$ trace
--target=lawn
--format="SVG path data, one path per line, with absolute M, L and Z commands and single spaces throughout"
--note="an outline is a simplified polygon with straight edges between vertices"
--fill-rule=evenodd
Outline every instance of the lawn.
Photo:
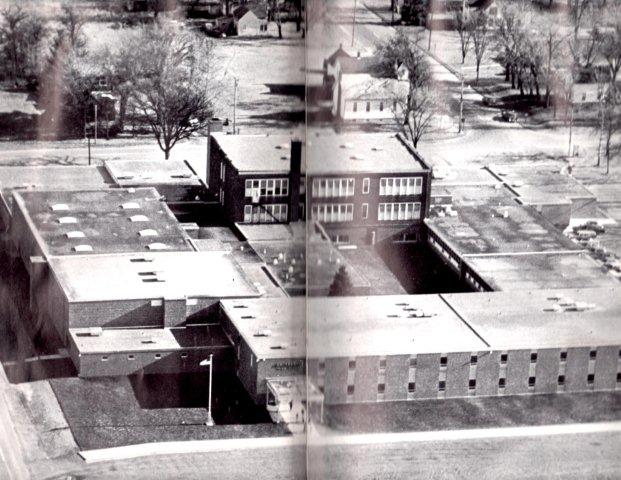
M 621 395 L 617 392 L 597 392 L 548 395 L 532 395 L 460 399 L 427 400 L 327 406 L 324 411 L 324 417 L 328 426 L 335 430 L 351 433 L 397 432 L 404 431 L 424 431 L 559 424 L 616 421 L 621 420 Z

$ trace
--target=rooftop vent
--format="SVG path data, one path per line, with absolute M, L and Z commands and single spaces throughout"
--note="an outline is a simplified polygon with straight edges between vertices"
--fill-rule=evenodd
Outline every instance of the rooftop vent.
M 69 206 L 68 205 L 63 203 L 58 203 L 60 204 L 55 204 L 51 205 L 51 210 L 55 212 L 63 211 L 67 211 L 69 210 Z
M 153 262 L 154 259 L 151 257 L 136 257 L 130 259 L 130 262 L 134 263 Z
M 81 245 L 77 245 L 73 247 L 72 248 L 73 251 L 78 252 L 91 252 L 94 250 L 93 249 L 91 245 L 83 244 Z
M 158 236 L 158 232 L 156 230 L 152 229 L 143 229 L 145 230 L 140 230 L 138 233 L 139 236 L 143 237 Z
M 158 242 L 154 243 L 148 244 L 146 248 L 150 250 L 164 250 L 168 249 L 168 246 L 162 243 L 159 243 Z
M 359 154 L 355 154 L 350 157 L 353 160 L 363 160 L 365 159 L 364 155 Z
M 125 173 L 126 174 L 118 175 L 116 176 L 118 180 L 129 180 L 134 178 L 134 176 L 133 174 Z
M 284 143 L 276 146 L 276 149 L 283 149 L 281 150 L 289 149 L 290 145 L 288 143 Z
M 66 233 L 67 238 L 71 239 L 76 238 L 84 238 L 85 236 L 85 234 L 81 231 L 71 231 Z
M 77 219 L 75 217 L 71 217 L 67 216 L 68 217 L 62 217 L 58 218 L 58 223 L 63 224 L 73 224 L 77 223 Z
M 347 143 L 341 144 L 340 148 L 345 149 L 352 149 L 354 148 L 354 144 L 350 142 L 345 142 Z
M 254 335 L 254 337 L 267 337 L 271 336 L 272 333 L 270 329 L 265 328 L 263 329 L 259 329 Z
M 143 283 L 161 283 L 165 282 L 165 279 L 157 276 L 153 276 L 149 277 L 142 277 L 141 279 Z
M 147 222 L 150 220 L 144 215 L 134 215 L 128 218 L 132 222 Z
M 144 339 L 140 341 L 142 342 L 140 343 L 145 344 L 155 344 L 156 342 L 155 340 L 151 339 Z
M 284 350 L 288 348 L 288 344 L 284 343 L 283 343 L 275 345 L 271 346 L 270 345 L 270 349 L 275 350 Z
M 372 149 L 374 151 L 383 151 L 383 147 L 381 146 L 373 146 Z
M 100 327 L 90 327 L 88 330 L 88 336 L 98 337 L 102 335 L 103 333 L 103 329 Z
M 140 207 L 140 205 L 138 203 L 134 202 L 126 202 L 121 205 L 121 208 L 125 210 L 135 209 L 139 209 Z

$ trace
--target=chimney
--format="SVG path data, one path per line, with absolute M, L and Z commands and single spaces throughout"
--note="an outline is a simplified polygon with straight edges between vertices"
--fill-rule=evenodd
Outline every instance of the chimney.
M 298 139 L 292 139 L 291 144 L 289 183 L 289 222 L 299 221 L 300 186 L 301 169 L 302 155 L 302 141 Z

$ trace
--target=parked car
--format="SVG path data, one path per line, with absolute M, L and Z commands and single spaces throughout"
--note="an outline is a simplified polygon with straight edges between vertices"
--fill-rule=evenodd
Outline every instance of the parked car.
M 592 230 L 586 229 L 577 229 L 579 230 L 574 230 L 576 237 L 579 241 L 586 241 L 590 239 L 594 238 L 598 235 Z
M 498 106 L 501 102 L 496 98 L 488 96 L 484 96 L 483 99 L 483 104 L 487 106 L 492 107 Z
M 516 112 L 508 110 L 503 110 L 501 113 L 501 117 L 503 121 L 510 123 L 514 123 L 516 122 L 518 117 Z

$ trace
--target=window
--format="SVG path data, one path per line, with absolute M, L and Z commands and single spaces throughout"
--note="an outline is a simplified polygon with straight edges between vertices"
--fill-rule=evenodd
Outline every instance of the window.
M 382 221 L 409 220 L 420 219 L 421 205 L 418 201 L 411 203 L 380 203 L 378 206 L 378 220 Z
M 379 110 L 382 111 L 384 110 L 384 103 L 382 102 L 380 102 L 379 106 Z
M 476 380 L 474 379 L 470 379 L 469 382 L 469 390 L 474 390 L 476 387 Z
M 617 383 L 621 383 L 621 373 L 617 373 L 616 381 Z
M 316 198 L 328 198 L 353 196 L 355 189 L 355 178 L 314 178 L 312 184 L 312 196 Z
M 397 101 L 395 100 L 393 100 L 393 110 L 395 110 L 396 112 L 397 106 Z
M 136 357 L 132 354 L 130 354 L 127 356 L 128 360 L 134 360 L 135 358 Z
M 409 362 L 410 368 L 415 368 L 417 365 L 417 357 L 411 357 Z
M 363 219 L 367 219 L 368 217 L 368 204 L 364 203 L 366 204 L 362 204 L 362 217 Z
M 186 359 L 188 356 L 188 354 L 186 353 L 181 353 L 180 357 L 183 359 Z
M 506 354 L 501 354 L 500 359 L 500 363 L 502 364 L 506 364 L 508 360 L 508 354 L 504 353 Z
M 353 105 L 353 112 L 357 112 L 357 102 L 354 102 Z
M 288 215 L 288 204 L 265 204 L 263 205 L 244 205 L 244 223 L 267 223 L 286 222 Z
M 157 359 L 160 359 L 161 358 L 161 354 L 159 353 L 157 353 L 153 356 Z
M 108 358 L 110 358 L 106 355 L 105 355 L 101 357 L 101 361 L 108 361 Z
M 530 358 L 530 363 L 536 363 L 537 361 L 538 356 L 537 353 L 531 353 Z
M 380 179 L 380 196 L 416 195 L 421 194 L 422 192 L 422 177 L 385 177 Z
M 379 368 L 382 369 L 386 369 L 387 362 L 385 358 L 381 358 L 379 362 Z
M 567 358 L 567 351 L 563 351 L 561 352 L 560 353 L 560 361 L 562 362 L 566 362 Z
M 347 395 L 353 395 L 354 393 L 354 386 L 352 385 L 348 385 L 347 388 Z
M 370 191 L 370 178 L 365 178 L 363 179 L 362 192 L 364 194 L 368 194 Z
M 350 360 L 348 364 L 349 371 L 350 370 L 355 370 L 356 366 L 356 361 L 354 360 Z
M 446 382 L 444 381 L 439 381 L 438 388 L 441 392 L 446 390 Z
M 257 198 L 279 196 L 288 196 L 288 192 L 289 182 L 288 178 L 274 178 L 272 179 L 249 179 L 245 180 L 245 197 L 250 198 Z
M 354 208 L 353 204 L 316 204 L 312 206 L 311 213 L 311 218 L 325 223 L 338 222 L 353 221 L 353 216 Z
M 380 385 L 379 383 L 377 389 L 379 394 L 384 394 L 385 392 L 385 384 L 381 383 Z
M 415 382 L 409 382 L 408 385 L 408 392 L 411 393 L 415 392 Z
M 589 385 L 593 385 L 594 383 L 594 374 L 588 374 L 587 378 L 587 382 Z
M 528 382 L 528 386 L 532 388 L 533 387 L 534 387 L 536 382 L 536 378 L 534 377 L 529 377 Z
M 559 386 L 564 386 L 565 384 L 565 376 L 563 375 L 559 375 L 558 378 L 557 382 Z
M 470 364 L 473 365 L 477 365 L 478 358 L 477 355 L 471 355 L 470 360 Z
M 591 360 L 595 360 L 597 356 L 597 351 L 595 350 L 591 350 L 589 354 L 589 356 Z
M 370 112 L 370 106 L 371 108 L 370 102 L 367 102 L 366 105 L 366 111 L 369 112 Z
M 440 359 L 440 366 L 442 367 L 446 367 L 447 365 L 447 356 L 441 356 Z
M 499 388 L 505 388 L 506 386 L 506 378 L 500 378 L 498 384 Z
M 325 361 L 319 361 L 318 364 L 318 369 L 320 372 L 324 372 L 325 370 Z

